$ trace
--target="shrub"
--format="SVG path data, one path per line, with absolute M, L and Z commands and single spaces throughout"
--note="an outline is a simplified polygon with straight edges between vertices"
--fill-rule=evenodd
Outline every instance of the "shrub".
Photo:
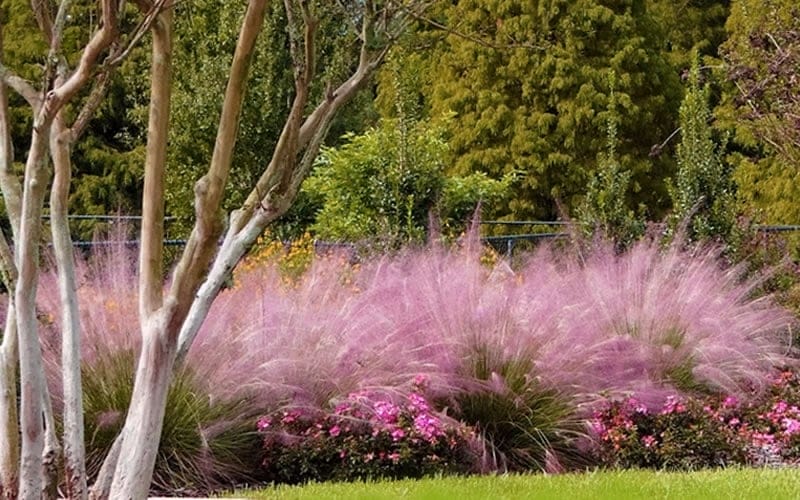
M 660 410 L 652 411 L 634 398 L 609 402 L 602 410 L 595 412 L 592 427 L 598 439 L 598 458 L 600 463 L 623 468 L 696 469 L 746 463 L 747 437 L 734 410 L 726 404 L 713 407 L 706 401 L 695 399 L 682 400 L 677 398 L 669 398 Z
M 331 411 L 325 412 L 300 408 L 286 409 L 261 418 L 257 424 L 264 438 L 264 467 L 271 481 L 295 483 L 310 481 L 419 477 L 436 473 L 465 472 L 469 470 L 471 437 L 469 429 L 442 415 L 434 413 L 422 394 L 413 391 L 397 403 L 383 395 L 363 391 L 350 394 Z
M 778 463 L 800 464 L 800 395 L 800 377 L 796 371 L 784 370 L 775 379 L 766 397 L 757 404 L 753 404 L 742 408 L 742 420 L 748 423 L 750 434 L 748 453 L 750 462 L 756 465 L 768 465 Z
M 640 467 L 676 469 L 693 469 L 737 464 L 758 466 L 792 464 L 800 463 L 800 409 L 796 404 L 800 395 L 800 379 L 794 371 L 783 371 L 776 378 L 770 390 L 757 400 L 745 404 L 732 395 L 722 398 L 691 398 L 684 400 L 671 397 L 659 411 L 651 411 L 633 397 L 605 402 L 593 415 L 591 426 L 596 440 L 595 455 L 600 463 L 620 467 Z

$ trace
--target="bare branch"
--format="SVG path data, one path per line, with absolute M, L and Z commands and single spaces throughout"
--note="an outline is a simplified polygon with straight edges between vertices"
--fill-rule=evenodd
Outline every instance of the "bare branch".
M 0 63 L 0 79 L 9 87 L 23 97 L 34 110 L 38 110 L 41 102 L 41 99 L 38 92 L 31 83 L 24 79 L 14 73 L 2 63 Z
M 81 136 L 92 117 L 103 101 L 110 87 L 112 70 L 110 69 L 97 75 L 94 85 L 83 107 L 74 121 L 69 133 L 70 137 L 70 142 L 75 142 Z
M 170 294 L 179 303 L 186 303 L 186 313 L 188 313 L 188 303 L 199 285 L 213 255 L 208 248 L 215 249 L 215 245 L 208 244 L 217 239 L 222 230 L 221 219 L 218 215 L 231 165 L 247 80 L 247 76 L 254 52 L 257 39 L 262 27 L 267 5 L 266 0 L 251 0 L 245 15 L 231 67 L 231 73 L 226 90 L 215 146 L 208 172 L 198 183 L 195 190 L 197 219 L 185 251 L 176 269 L 173 289 Z
M 140 21 L 130 37 L 126 46 L 113 54 L 104 62 L 104 66 L 117 66 L 125 59 L 144 36 L 150 31 L 160 12 L 167 8 L 168 0 L 159 0 L 154 3 L 140 0 L 135 2 L 141 11 L 145 13 L 145 17 Z
M 31 0 L 31 7 L 38 26 L 45 38 L 45 40 L 48 45 L 52 45 L 53 21 L 52 11 L 54 6 L 52 2 L 48 0 Z M 70 1 L 61 3 L 71 3 Z
M 37 126 L 44 122 L 51 121 L 60 108 L 76 94 L 86 83 L 91 77 L 97 61 L 103 51 L 107 49 L 118 36 L 118 4 L 113 0 L 101 0 L 102 12 L 102 19 L 101 26 L 86 45 L 77 68 L 64 83 L 48 93 L 43 107 L 34 125 Z

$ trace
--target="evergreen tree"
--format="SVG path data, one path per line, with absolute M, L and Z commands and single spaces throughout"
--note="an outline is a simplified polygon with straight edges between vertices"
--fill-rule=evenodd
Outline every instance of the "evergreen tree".
M 699 61 L 696 57 L 689 74 L 688 88 L 680 109 L 681 140 L 677 148 L 678 173 L 671 190 L 673 209 L 670 221 L 672 229 L 686 223 L 689 238 L 697 240 L 717 237 L 727 241 L 735 224 L 734 187 L 730 170 L 723 159 L 723 148 L 714 142 L 709 103 L 709 86 L 700 83 Z
M 424 91 L 434 115 L 453 111 L 455 115 L 449 130 L 455 173 L 484 172 L 495 178 L 516 172 L 515 196 L 504 210 L 509 217 L 551 219 L 558 215 L 557 200 L 568 209 L 576 208 L 584 196 L 586 186 L 597 166 L 598 153 L 605 148 L 606 110 L 610 101 L 606 81 L 612 70 L 617 76 L 617 108 L 620 115 L 618 161 L 623 169 L 631 172 L 632 197 L 649 207 L 657 218 L 669 202 L 663 179 L 674 165 L 664 156 L 651 160 L 648 155 L 653 144 L 661 143 L 674 128 L 680 93 L 678 71 L 674 71 L 661 51 L 663 43 L 660 28 L 642 0 L 582 0 L 576 1 L 466 0 L 444 9 L 440 17 L 451 29 L 430 54 L 431 86 Z
M 630 180 L 630 172 L 623 170 L 617 158 L 617 149 L 619 140 L 617 135 L 619 116 L 616 110 L 616 101 L 614 92 L 615 80 L 612 72 L 610 84 L 611 90 L 607 114 L 607 150 L 600 154 L 597 172 L 589 183 L 586 197 L 578 213 L 578 219 L 586 236 L 593 236 L 598 230 L 603 237 L 611 238 L 619 250 L 623 250 L 643 234 L 644 223 L 636 217 L 634 211 L 628 207 Z
M 721 49 L 728 71 L 729 85 L 716 112 L 725 126 L 732 128 L 735 132 L 733 139 L 735 151 L 731 158 L 736 167 L 735 177 L 739 186 L 739 196 L 745 210 L 760 212 L 761 218 L 770 223 L 793 224 L 800 222 L 800 206 L 796 201 L 800 195 L 800 185 L 797 181 L 797 166 L 800 160 L 800 80 L 797 76 L 800 63 L 800 9 L 793 0 L 735 0 L 726 26 L 729 36 Z

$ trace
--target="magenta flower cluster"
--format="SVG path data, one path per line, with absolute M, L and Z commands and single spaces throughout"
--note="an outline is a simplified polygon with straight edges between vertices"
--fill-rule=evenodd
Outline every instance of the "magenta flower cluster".
M 357 391 L 350 394 L 329 412 L 313 411 L 300 408 L 287 409 L 260 418 L 256 424 L 263 437 L 264 449 L 263 464 L 267 479 L 284 482 L 339 479 L 346 480 L 374 477 L 411 477 L 442 472 L 458 472 L 466 470 L 470 463 L 470 450 L 476 437 L 471 430 L 446 416 L 433 412 L 427 399 L 416 391 L 398 399 L 368 391 Z

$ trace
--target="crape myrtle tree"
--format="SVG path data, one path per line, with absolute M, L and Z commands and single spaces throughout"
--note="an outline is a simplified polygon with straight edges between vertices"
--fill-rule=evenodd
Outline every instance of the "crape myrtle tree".
M 174 12 L 172 0 L 101 1 L 98 5 L 99 22 L 76 64 L 68 64 L 62 44 L 74 2 L 32 1 L 33 14 L 48 44 L 39 81 L 23 78 L 11 68 L 0 64 L 0 159 L 0 180 L 12 228 L 13 246 L 0 244 L 4 276 L 12 290 L 0 358 L 0 455 L 0 481 L 2 496 L 29 498 L 56 495 L 59 443 L 44 376 L 37 329 L 36 306 L 42 214 L 47 187 L 51 184 L 50 208 L 62 306 L 63 358 L 65 405 L 63 442 L 66 494 L 71 497 L 145 498 L 149 490 L 173 368 L 181 362 L 227 276 L 266 226 L 287 211 L 313 162 L 334 116 L 357 93 L 383 60 L 389 48 L 429 3 L 421 0 L 319 2 L 299 0 L 284 0 L 288 43 L 273 50 L 287 50 L 292 68 L 291 103 L 272 155 L 243 204 L 225 217 L 221 209 L 234 151 L 253 51 L 270 2 L 250 0 L 242 19 L 222 103 L 214 148 L 205 174 L 196 182 L 194 193 L 195 222 L 185 248 L 165 288 L 162 269 L 165 177 L 171 95 Z M 70 186 L 70 151 L 106 92 L 110 75 L 148 31 L 152 36 L 149 116 L 144 170 L 138 287 L 142 345 L 126 422 L 91 489 L 86 484 L 81 414 L 79 333 L 72 250 L 67 224 L 66 200 Z M 319 99 L 312 103 L 310 91 L 330 61 L 317 55 L 318 28 L 325 9 L 338 8 L 348 21 L 335 33 L 340 43 L 353 46 L 352 71 L 340 78 L 329 78 Z M 35 115 L 22 178 L 13 172 L 6 87 L 25 98 Z M 21 391 L 18 417 L 14 376 L 18 352 Z

